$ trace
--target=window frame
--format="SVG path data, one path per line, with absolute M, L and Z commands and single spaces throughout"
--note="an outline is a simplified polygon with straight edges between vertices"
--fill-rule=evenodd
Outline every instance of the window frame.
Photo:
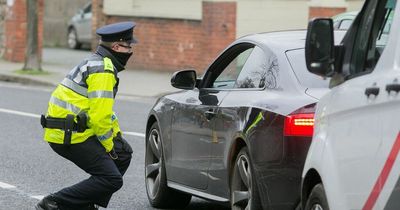
M 372 69 L 367 69 L 368 54 L 371 50 L 376 48 L 376 41 L 378 40 L 371 40 L 378 38 L 373 34 L 378 31 L 380 27 L 377 26 L 376 22 L 386 14 L 385 6 L 387 2 L 383 2 L 379 0 L 369 0 L 364 6 L 362 10 L 362 16 L 358 15 L 350 28 L 347 33 L 344 41 L 343 42 L 346 49 L 347 49 L 344 56 L 342 69 L 346 80 L 369 74 L 375 70 L 375 65 Z M 360 39 L 360 35 L 367 33 L 362 29 L 360 23 L 368 21 L 366 18 L 371 18 L 370 27 L 368 32 L 367 45 L 362 55 L 363 61 L 361 65 L 357 66 L 358 65 L 355 60 L 355 56 L 361 52 L 357 48 Z M 377 4 L 375 6 L 370 4 Z M 373 44 L 375 47 L 372 47 Z

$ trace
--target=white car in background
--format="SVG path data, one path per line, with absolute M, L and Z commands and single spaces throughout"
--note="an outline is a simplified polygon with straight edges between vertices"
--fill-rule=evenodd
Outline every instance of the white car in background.
M 68 28 L 67 41 L 68 47 L 72 49 L 79 49 L 81 48 L 83 44 L 90 44 L 91 42 L 92 35 L 91 34 L 91 28 L 92 10 L 92 6 L 91 2 L 89 2 L 72 17 L 68 24 Z
M 331 90 L 318 102 L 315 114 L 315 123 L 313 139 L 305 162 L 301 192 L 302 208 L 306 210 L 338 210 L 361 209 L 365 210 L 376 209 L 400 210 L 400 160 L 399 156 L 400 146 L 400 125 L 398 121 L 400 114 L 400 27 L 390 27 L 392 18 L 394 26 L 400 25 L 400 7 L 395 8 L 396 0 L 366 0 L 364 6 L 347 32 L 340 46 L 333 46 L 333 21 L 329 19 L 316 19 L 310 23 L 306 43 L 306 60 L 309 71 L 324 77 L 331 77 Z

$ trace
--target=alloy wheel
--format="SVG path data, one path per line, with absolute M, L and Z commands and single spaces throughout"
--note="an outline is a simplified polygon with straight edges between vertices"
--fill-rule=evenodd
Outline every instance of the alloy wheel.
M 314 204 L 311 209 L 312 210 L 323 210 L 323 207 L 319 204 Z
M 145 167 L 146 185 L 148 191 L 148 195 L 153 199 L 155 198 L 160 188 L 162 164 L 162 151 L 159 132 L 157 129 L 153 129 L 148 136 L 148 141 L 146 151 Z
M 235 168 L 232 183 L 232 209 L 239 210 L 250 210 L 252 205 L 252 176 L 249 159 L 246 154 L 241 154 L 237 159 Z

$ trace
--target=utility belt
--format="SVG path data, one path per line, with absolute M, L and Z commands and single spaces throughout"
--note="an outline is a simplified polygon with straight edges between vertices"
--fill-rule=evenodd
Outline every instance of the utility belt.
M 74 121 L 75 116 L 70 114 L 67 115 L 66 118 L 57 118 L 41 115 L 41 124 L 43 128 L 55 129 L 59 129 L 64 130 L 64 145 L 70 145 L 71 143 L 72 132 L 76 132 L 81 133 L 85 131 L 88 127 L 87 126 L 87 117 L 86 113 L 81 113 L 76 116 L 77 122 Z

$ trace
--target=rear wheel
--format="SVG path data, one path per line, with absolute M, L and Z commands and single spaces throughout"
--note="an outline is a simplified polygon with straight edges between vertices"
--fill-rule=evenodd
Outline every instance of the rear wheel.
M 311 192 L 309 197 L 308 197 L 306 205 L 305 210 L 329 210 L 329 208 L 323 185 L 321 183 L 316 185 L 315 185 Z
M 67 44 L 68 42 L 68 47 L 72 49 L 79 49 L 81 47 L 81 43 L 79 42 L 77 38 L 77 34 L 75 28 L 71 27 L 68 31 L 67 39 L 68 37 Z
M 253 210 L 262 209 L 261 206 L 257 187 L 256 182 L 254 178 L 253 168 L 252 166 L 248 150 L 245 146 L 239 153 L 236 159 L 231 176 L 231 206 L 232 210 Z
M 147 136 L 146 148 L 145 161 L 145 180 L 147 196 L 150 203 L 153 207 L 160 208 L 182 208 L 186 207 L 189 203 L 191 199 L 191 195 L 177 191 L 168 187 L 167 182 L 165 166 L 164 161 L 162 144 L 162 140 L 157 122 L 155 122 L 151 127 Z

